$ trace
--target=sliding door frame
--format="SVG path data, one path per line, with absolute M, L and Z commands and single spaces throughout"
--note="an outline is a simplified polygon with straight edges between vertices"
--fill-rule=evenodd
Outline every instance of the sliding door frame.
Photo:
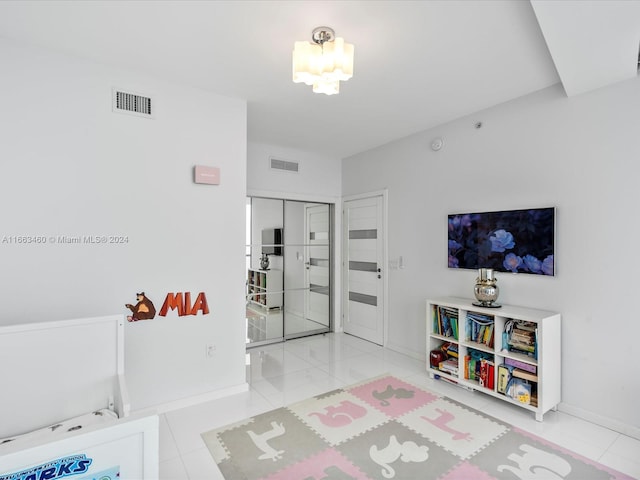
M 340 243 L 338 236 L 342 230 L 341 221 L 341 215 L 336 214 L 342 210 L 341 199 L 337 197 L 314 195 L 307 195 L 248 189 L 245 195 L 249 198 L 258 198 L 278 200 L 282 200 L 284 204 L 287 200 L 308 203 L 317 203 L 329 205 L 330 238 L 329 247 L 329 255 L 331 264 L 330 273 L 329 309 L 329 332 L 341 331 L 341 325 L 336 320 L 341 318 L 341 303 L 340 299 L 341 291 L 340 280 L 341 276 Z M 284 329 L 284 309 L 283 312 L 283 337 L 272 341 L 266 341 L 247 344 L 247 348 L 272 343 L 277 343 L 281 341 L 324 332 L 324 329 L 296 334 L 287 335 Z M 284 290 L 286 294 L 286 284 Z

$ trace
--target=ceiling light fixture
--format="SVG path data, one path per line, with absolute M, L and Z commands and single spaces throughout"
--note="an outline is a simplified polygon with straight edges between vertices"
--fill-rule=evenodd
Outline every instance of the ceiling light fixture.
M 353 77 L 353 61 L 354 45 L 345 43 L 343 38 L 336 38 L 333 29 L 326 27 L 316 27 L 312 33 L 313 44 L 306 41 L 295 41 L 293 56 L 293 82 L 313 85 L 313 92 L 330 95 L 339 93 L 339 81 L 345 81 Z

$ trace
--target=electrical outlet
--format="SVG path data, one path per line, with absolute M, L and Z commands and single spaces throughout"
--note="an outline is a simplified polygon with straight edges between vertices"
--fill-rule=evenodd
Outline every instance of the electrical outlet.
M 216 346 L 213 344 L 207 344 L 205 348 L 206 357 L 209 358 L 214 357 L 214 356 L 216 352 Z

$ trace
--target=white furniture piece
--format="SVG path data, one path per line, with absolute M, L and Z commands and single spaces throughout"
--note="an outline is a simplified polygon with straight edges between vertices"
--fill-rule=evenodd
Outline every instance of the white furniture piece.
M 256 304 L 268 309 L 282 308 L 283 302 L 283 270 L 261 270 L 249 269 L 247 279 L 247 289 L 248 299 L 251 303 Z
M 490 395 L 533 412 L 537 421 L 542 421 L 544 413 L 557 407 L 561 399 L 561 317 L 559 313 L 515 306 L 503 305 L 499 308 L 473 306 L 473 300 L 454 297 L 427 299 L 426 310 L 426 338 L 427 369 L 430 377 L 444 379 L 469 389 Z M 513 398 L 504 392 L 504 381 L 498 375 L 505 370 L 498 367 L 505 364 L 516 364 L 523 377 L 531 377 L 527 382 L 531 385 L 532 397 Z M 535 354 L 517 353 L 502 336 L 506 326 L 519 324 L 535 333 Z M 472 339 L 476 321 L 470 319 L 469 314 L 483 315 L 489 319 L 487 328 L 493 332 L 493 343 L 485 337 L 486 344 Z M 442 351 L 443 346 L 449 348 L 450 356 L 448 365 L 441 364 L 431 365 L 431 351 Z M 441 315 L 457 317 L 457 327 L 447 332 L 441 331 Z M 480 357 L 485 358 L 483 368 L 485 376 L 482 380 L 468 371 Z
M 0 396 L 0 454 L 0 477 L 32 478 L 49 477 L 54 465 L 62 471 L 70 469 L 82 474 L 83 478 L 113 478 L 116 474 L 121 479 L 158 479 L 159 420 L 157 415 L 131 415 L 124 368 L 124 341 L 125 315 L 119 315 L 44 322 L 0 325 L 0 378 L 4 394 Z
M 0 446 L 0 478 L 51 478 L 51 468 L 58 472 L 67 470 L 76 473 L 81 479 L 120 480 L 157 480 L 159 476 L 159 420 L 157 415 L 134 415 L 101 425 L 89 426 L 77 432 L 70 432 L 55 436 L 55 440 L 38 439 L 22 445 L 12 445 L 12 442 Z

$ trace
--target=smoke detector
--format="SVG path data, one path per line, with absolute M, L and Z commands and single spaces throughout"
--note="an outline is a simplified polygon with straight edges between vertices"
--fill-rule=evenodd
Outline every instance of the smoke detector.
M 440 137 L 439 137 L 432 140 L 431 145 L 431 149 L 434 151 L 439 151 L 443 146 L 443 139 Z

